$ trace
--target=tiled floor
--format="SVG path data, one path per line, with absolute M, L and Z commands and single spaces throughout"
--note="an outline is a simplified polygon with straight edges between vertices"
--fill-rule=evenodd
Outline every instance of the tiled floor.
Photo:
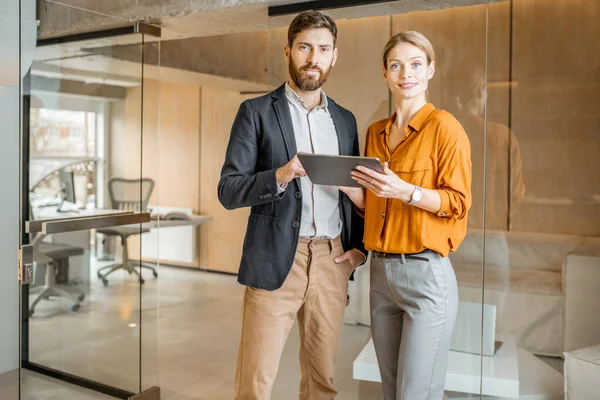
M 0 375 L 0 399 L 5 400 L 15 400 L 19 398 L 19 379 L 21 384 L 20 400 L 107 400 L 113 398 L 95 392 L 72 385 L 29 371 L 22 369 L 20 379 L 16 370 L 6 373 Z
M 243 290 L 234 276 L 161 266 L 158 282 L 149 276 L 142 290 L 133 279 L 120 272 L 113 274 L 107 287 L 94 279 L 86 300 L 78 313 L 69 312 L 69 303 L 56 300 L 42 301 L 30 322 L 30 357 L 31 361 L 105 384 L 137 392 L 141 374 L 143 388 L 160 385 L 163 400 L 232 400 L 234 373 L 240 328 L 240 309 Z M 336 378 L 339 394 L 336 398 L 344 400 L 376 400 L 382 398 L 380 384 L 352 380 L 352 363 L 370 337 L 369 327 L 346 325 L 344 329 Z M 23 380 L 23 400 L 103 399 L 108 398 L 34 374 L 29 373 Z M 299 376 L 298 350 L 299 342 L 297 329 L 293 329 L 284 351 L 273 393 L 272 400 L 297 399 Z M 545 358 L 546 362 L 562 372 L 562 359 Z M 143 310 L 140 324 L 139 307 Z
M 30 322 L 30 361 L 134 392 L 139 383 L 140 335 L 143 343 L 141 355 L 143 383 L 144 388 L 160 384 L 163 399 L 176 400 L 200 399 L 205 400 L 228 400 L 232 398 L 236 357 L 240 326 L 240 309 L 243 289 L 233 276 L 175 268 L 161 267 L 159 282 L 149 277 L 141 291 L 135 281 L 119 272 L 112 275 L 108 288 L 94 280 L 87 298 L 78 313 L 68 312 L 69 304 L 58 300 L 44 301 L 40 304 Z M 336 379 L 339 392 L 338 398 L 346 400 L 381 398 L 380 385 L 352 380 L 352 363 L 370 336 L 369 327 L 346 325 L 343 335 Z M 297 398 L 299 375 L 298 353 L 299 339 L 297 329 L 293 329 L 285 348 L 273 393 L 273 400 Z M 40 385 L 33 385 L 39 390 L 55 393 L 56 389 Z M 141 330 L 138 312 L 141 303 L 143 307 Z M 65 397 L 72 390 L 65 388 Z

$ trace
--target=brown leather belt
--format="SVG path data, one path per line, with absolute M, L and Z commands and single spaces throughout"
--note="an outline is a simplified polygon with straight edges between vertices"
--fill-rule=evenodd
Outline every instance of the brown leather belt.
M 372 256 L 378 258 L 388 258 L 409 259 L 430 262 L 430 257 L 427 257 L 428 253 L 436 253 L 431 250 L 424 250 L 424 251 L 417 253 L 397 254 L 399 253 L 383 253 L 376 251 L 372 251 Z

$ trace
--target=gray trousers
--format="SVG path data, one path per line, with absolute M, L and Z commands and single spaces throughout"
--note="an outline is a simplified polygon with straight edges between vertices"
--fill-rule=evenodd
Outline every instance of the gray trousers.
M 395 258 L 382 258 L 375 253 L 371 261 L 370 284 L 371 327 L 373 340 L 381 376 L 385 400 L 442 400 L 444 391 L 448 354 L 458 307 L 458 294 L 456 278 L 450 260 L 431 250 L 419 254 Z

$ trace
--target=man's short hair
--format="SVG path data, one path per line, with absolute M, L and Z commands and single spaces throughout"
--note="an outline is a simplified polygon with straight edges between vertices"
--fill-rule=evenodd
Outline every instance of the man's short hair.
M 316 29 L 325 28 L 329 30 L 333 37 L 334 48 L 337 40 L 337 27 L 332 18 L 317 11 L 309 10 L 301 13 L 296 16 L 290 25 L 288 31 L 288 46 L 291 48 L 294 41 L 298 34 L 307 29 Z

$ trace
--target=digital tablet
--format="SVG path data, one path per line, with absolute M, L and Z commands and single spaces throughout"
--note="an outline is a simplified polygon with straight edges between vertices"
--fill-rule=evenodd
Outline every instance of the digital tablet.
M 360 165 L 370 168 L 380 173 L 383 173 L 383 168 L 379 159 L 377 158 L 350 156 L 320 155 L 316 154 L 299 153 L 298 157 L 308 176 L 312 183 L 316 184 L 333 186 L 364 187 L 351 178 L 351 171 Z

